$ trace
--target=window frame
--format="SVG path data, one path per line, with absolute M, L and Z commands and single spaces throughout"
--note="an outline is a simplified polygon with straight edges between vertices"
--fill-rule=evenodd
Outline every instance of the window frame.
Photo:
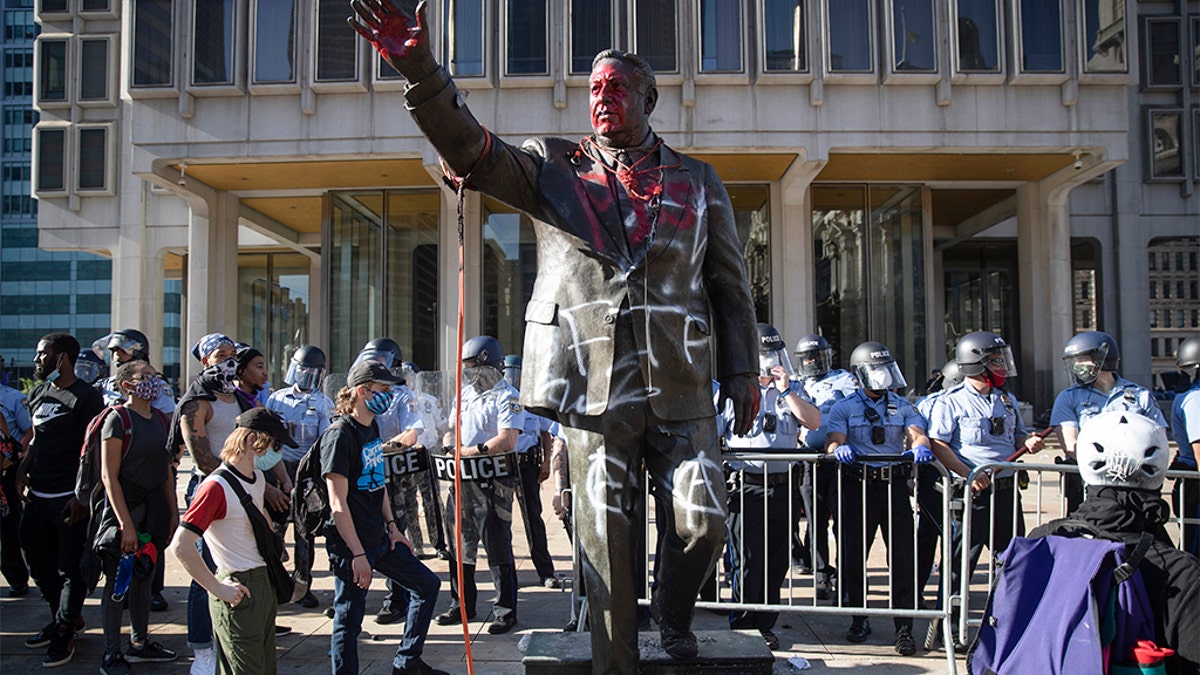
M 880 81 L 879 62 L 878 17 L 877 4 L 871 0 L 866 1 L 869 25 L 868 32 L 870 52 L 869 61 L 871 65 L 871 71 L 832 71 L 831 36 L 831 28 L 829 4 L 841 0 L 820 0 L 822 13 L 820 23 L 822 40 L 821 63 L 823 81 L 832 84 L 876 84 Z
M 33 141 L 31 155 L 31 185 L 34 196 L 40 199 L 45 198 L 65 197 L 70 195 L 72 167 L 71 128 L 67 121 L 42 121 L 35 125 L 33 131 Z M 43 189 L 40 182 L 41 177 L 40 166 L 42 155 L 41 133 L 45 131 L 61 131 L 63 135 L 62 188 L 53 190 Z
M 35 16 L 39 24 L 45 21 L 61 21 L 69 18 L 75 13 L 74 0 L 66 0 L 65 9 L 61 12 L 48 12 L 43 8 L 44 0 L 36 0 L 35 7 Z
M 33 53 L 33 105 L 36 110 L 50 110 L 68 108 L 73 104 L 75 91 L 71 85 L 72 67 L 75 57 L 75 41 L 70 34 L 62 33 L 42 33 L 35 38 Z M 44 45 L 51 42 L 64 44 L 63 66 L 64 92 L 62 100 L 45 100 L 42 89 L 44 53 Z
M 1177 64 L 1179 77 L 1178 82 L 1174 83 L 1155 83 L 1151 81 L 1152 55 L 1152 45 L 1150 37 L 1151 24 L 1164 23 L 1174 23 L 1177 36 L 1182 28 L 1182 17 L 1176 16 L 1153 15 L 1139 17 L 1139 41 L 1141 66 L 1139 76 L 1139 91 L 1176 91 L 1188 86 L 1188 76 L 1182 60 Z M 1185 53 L 1182 44 L 1178 53 L 1180 57 Z
M 802 70 L 780 71 L 766 69 L 766 53 L 767 43 L 764 31 L 766 10 L 765 5 L 766 0 L 755 0 L 755 35 L 757 62 L 755 84 L 784 85 L 806 85 L 811 83 L 814 78 L 811 22 L 812 5 L 819 0 L 802 0 L 803 6 L 800 19 L 801 30 L 805 33 L 802 48 L 806 67 Z
M 1188 48 L 1193 55 L 1191 63 L 1191 67 L 1187 69 L 1188 75 L 1185 81 L 1194 89 L 1200 88 L 1200 64 L 1194 56 L 1200 48 L 1200 17 L 1192 16 L 1187 34 L 1190 40 Z
M 685 55 L 692 47 L 687 44 L 690 35 L 685 29 L 684 13 L 689 11 L 689 4 L 675 2 L 675 30 L 678 37 L 675 46 L 675 69 L 670 71 L 663 71 L 655 70 L 656 81 L 658 86 L 674 86 L 682 84 L 685 78 L 684 67 Z M 624 4 L 626 8 L 626 33 L 624 43 L 628 45 L 628 50 L 640 54 L 637 42 L 637 0 L 626 0 Z
M 1200 105 L 1193 105 L 1191 109 L 1191 145 L 1193 149 L 1193 173 L 1192 180 L 1195 182 L 1200 182 Z
M 1088 41 L 1086 21 L 1086 3 L 1093 0 L 1076 0 L 1075 10 L 1076 42 L 1076 56 L 1078 64 L 1078 77 L 1081 83 L 1102 84 L 1128 84 L 1135 74 L 1131 66 L 1131 54 L 1128 3 L 1123 6 L 1124 16 L 1121 21 L 1124 31 L 1125 38 L 1123 46 L 1125 58 L 1124 63 L 1124 69 L 1119 71 L 1089 71 L 1087 65 Z M 1132 57 L 1136 59 L 1136 52 Z
M 292 47 L 293 74 L 291 81 L 261 82 L 256 81 L 256 74 L 258 53 L 256 48 L 258 23 L 259 18 L 258 9 L 263 0 L 250 0 L 247 17 L 249 41 L 247 51 L 247 84 L 251 94 L 262 95 L 294 94 L 301 92 L 301 78 L 303 51 L 301 47 L 304 37 L 302 18 L 302 0 L 293 0 L 293 18 L 296 38 Z
M 115 179 L 116 155 L 115 123 L 109 122 L 89 122 L 77 124 L 72 127 L 73 154 L 71 187 L 76 194 L 83 196 L 115 196 Z M 100 188 L 82 188 L 79 183 L 82 158 L 79 154 L 82 149 L 82 133 L 91 130 L 101 129 L 105 132 L 104 147 L 105 152 L 104 161 L 104 186 Z
M 78 4 L 78 12 L 81 17 L 91 20 L 109 18 L 117 18 L 119 14 L 119 0 L 106 0 L 107 8 L 100 10 L 85 10 L 83 5 L 85 0 L 75 0 Z
M 179 17 L 180 7 L 180 0 L 170 0 L 171 11 L 170 54 L 170 82 L 166 84 L 138 85 L 134 83 L 136 40 L 137 6 L 138 0 L 131 0 L 130 9 L 123 23 L 125 34 L 129 36 L 128 45 L 126 63 L 122 77 L 124 81 L 121 88 L 133 99 L 147 99 L 172 97 L 177 95 L 179 88 L 181 60 L 180 47 L 181 33 Z
M 1007 56 L 1004 52 L 1008 45 L 1003 0 L 992 0 L 996 11 L 997 32 L 996 47 L 1001 53 L 997 54 L 997 72 L 973 71 L 965 71 L 961 70 L 958 23 L 958 0 L 949 0 L 948 15 L 951 82 L 955 84 L 982 85 L 997 85 L 1006 84 L 1008 77 Z
M 489 30 L 495 9 L 495 3 L 487 0 L 442 0 L 436 3 L 442 14 L 437 25 L 442 26 L 441 30 L 436 31 L 437 42 L 432 45 L 435 49 L 434 53 L 440 55 L 440 62 L 451 75 L 459 89 L 495 89 L 494 78 L 497 67 L 495 63 L 496 43 L 496 31 Z M 447 38 L 446 34 L 449 29 L 449 18 L 452 12 L 446 11 L 445 2 L 453 4 L 462 1 L 478 2 L 482 8 L 481 30 L 483 41 L 482 54 L 483 62 L 482 72 L 478 75 L 457 75 L 450 72 L 452 40 Z
M 899 71 L 895 69 L 894 57 L 895 43 L 894 0 L 886 0 L 883 6 L 883 19 L 882 48 L 887 57 L 883 70 L 883 84 L 926 85 L 937 84 L 943 76 L 943 62 L 941 50 L 941 36 L 937 33 L 944 23 L 940 20 L 944 13 L 940 0 L 930 0 L 933 24 L 934 69 L 929 71 Z
M 705 0 L 692 0 L 691 7 L 694 19 L 693 43 L 694 48 L 689 50 L 694 58 L 694 71 L 697 84 L 727 84 L 731 85 L 750 84 L 750 60 L 749 33 L 747 29 L 750 25 L 749 18 L 750 9 L 744 0 L 735 0 L 738 4 L 740 25 L 737 32 L 739 39 L 740 64 L 738 70 L 726 70 L 706 71 L 702 69 L 703 55 L 703 38 L 701 20 L 701 3 Z
M 195 82 L 196 48 L 196 9 L 199 3 L 191 3 L 188 27 L 190 44 L 187 53 L 186 74 L 187 90 L 189 94 L 202 97 L 217 96 L 231 96 L 240 95 L 245 89 L 247 74 L 242 62 L 246 40 L 242 25 L 245 15 L 241 10 L 245 4 L 239 0 L 233 0 L 232 31 L 233 38 L 231 68 L 233 77 L 231 82 L 213 83 L 199 83 Z M 208 2 L 220 2 L 223 0 L 204 0 Z
M 1058 33 L 1061 62 L 1061 71 L 1026 71 L 1022 65 L 1024 53 L 1023 48 L 1024 20 L 1021 11 L 1022 0 L 1009 0 L 1009 10 L 1013 18 L 1011 34 L 1008 43 L 1010 74 L 1009 83 L 1020 85 L 1030 84 L 1039 85 L 1055 85 L 1065 83 L 1070 76 L 1069 52 L 1066 7 L 1063 0 L 1037 0 L 1041 2 L 1053 1 L 1057 4 L 1059 15 L 1059 29 Z
M 536 85 L 552 86 L 554 82 L 554 49 L 552 35 L 554 9 L 550 0 L 541 0 L 545 9 L 544 36 L 545 40 L 546 68 L 544 73 L 508 73 L 509 22 L 508 15 L 510 0 L 500 0 L 499 5 L 500 26 L 499 35 L 500 46 L 499 65 L 501 76 L 499 83 L 501 88 L 538 86 Z M 487 28 L 487 12 L 485 7 L 484 18 L 485 32 L 489 32 Z M 484 51 L 485 57 L 484 73 L 488 72 L 486 61 L 488 52 Z
M 1179 145 L 1183 144 L 1185 135 L 1183 127 L 1186 122 L 1183 109 L 1175 106 L 1143 106 L 1142 111 L 1143 139 L 1145 171 L 1145 183 L 1177 183 L 1187 180 L 1188 168 L 1183 157 L 1180 161 L 1180 176 L 1161 176 L 1156 174 L 1154 168 L 1154 120 L 1157 114 L 1177 114 L 1179 121 Z
M 572 27 L 573 2 L 568 0 L 563 3 L 564 30 L 566 34 L 563 43 L 564 52 L 563 57 L 563 76 L 567 86 L 587 86 L 590 76 L 590 71 L 585 73 L 571 71 L 575 36 Z M 610 44 L 616 45 L 620 36 L 620 26 L 618 20 L 619 8 L 626 5 L 625 0 L 611 0 L 609 14 Z
M 320 53 L 319 45 L 320 17 L 320 0 L 315 0 L 309 4 L 309 17 L 311 30 L 300 33 L 307 36 L 309 47 L 309 71 L 307 81 L 309 88 L 316 93 L 359 93 L 368 91 L 368 86 L 364 76 L 370 72 L 365 66 L 365 54 L 364 45 L 366 41 L 356 36 L 354 40 L 354 53 L 355 73 L 352 79 L 338 80 L 318 80 Z
M 120 47 L 119 34 L 85 34 L 77 37 L 76 62 L 77 72 L 75 98 L 76 103 L 81 107 L 115 107 L 117 103 L 117 90 L 119 86 L 116 54 Z M 101 99 L 83 99 L 83 60 L 84 56 L 83 43 L 90 41 L 103 42 L 107 43 L 106 52 L 106 96 Z

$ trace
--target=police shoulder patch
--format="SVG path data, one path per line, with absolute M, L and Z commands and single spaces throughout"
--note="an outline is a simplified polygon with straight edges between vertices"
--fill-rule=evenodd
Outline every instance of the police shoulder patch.
M 513 414 L 517 414 L 522 412 L 522 408 L 518 400 L 514 398 L 509 400 L 509 409 Z

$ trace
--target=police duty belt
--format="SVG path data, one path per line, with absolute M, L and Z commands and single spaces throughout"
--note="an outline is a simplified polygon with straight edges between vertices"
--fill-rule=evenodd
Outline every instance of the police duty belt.
M 485 482 L 499 478 L 504 478 L 517 475 L 517 458 L 516 453 L 511 452 L 495 455 L 475 455 L 462 457 L 459 464 L 461 468 L 460 475 L 462 480 L 469 481 Z M 433 460 L 433 468 L 438 480 L 451 482 L 455 480 L 454 459 L 452 455 L 434 455 Z
M 418 446 L 397 453 L 384 454 L 385 475 L 389 478 L 397 478 L 404 475 L 424 472 L 430 470 L 429 453 L 425 448 Z

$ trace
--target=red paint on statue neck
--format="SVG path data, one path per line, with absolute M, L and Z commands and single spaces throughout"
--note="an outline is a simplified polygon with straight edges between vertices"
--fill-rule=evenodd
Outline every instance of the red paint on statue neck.
M 374 36 L 370 41 L 375 48 L 385 60 L 396 59 L 401 59 L 407 56 L 410 49 L 417 45 L 417 39 L 420 29 L 415 21 L 411 21 L 402 15 L 392 14 L 383 19 L 374 31 Z

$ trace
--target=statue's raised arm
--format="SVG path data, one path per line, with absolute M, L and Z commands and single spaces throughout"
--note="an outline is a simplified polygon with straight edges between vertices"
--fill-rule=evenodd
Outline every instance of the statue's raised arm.
M 374 46 L 384 60 L 411 83 L 416 83 L 439 67 L 433 56 L 429 41 L 426 1 L 417 4 L 415 17 L 400 9 L 390 0 L 351 0 L 351 5 L 356 15 L 347 18 L 351 27 Z

